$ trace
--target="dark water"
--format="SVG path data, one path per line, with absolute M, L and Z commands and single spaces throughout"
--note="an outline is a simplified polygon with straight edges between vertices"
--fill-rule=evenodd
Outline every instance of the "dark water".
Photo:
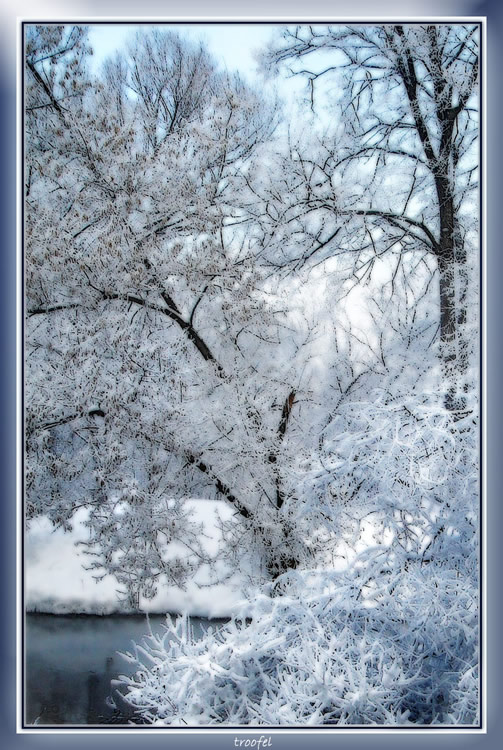
M 118 651 L 133 651 L 133 642 L 139 643 L 148 632 L 148 625 L 144 615 L 111 616 L 59 616 L 29 613 L 26 617 L 25 644 L 25 724 L 50 724 L 95 725 L 128 723 L 130 716 L 127 707 L 114 692 L 115 708 L 109 703 L 112 692 L 111 680 L 117 678 L 119 674 L 131 674 L 135 671 L 134 666 L 121 657 Z M 195 637 L 202 634 L 208 625 L 217 622 L 198 618 L 191 618 Z M 153 632 L 161 633 L 166 619 L 162 614 L 149 617 Z

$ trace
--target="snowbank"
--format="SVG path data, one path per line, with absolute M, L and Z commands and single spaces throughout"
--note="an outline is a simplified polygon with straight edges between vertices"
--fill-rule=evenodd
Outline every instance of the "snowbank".
M 25 602 L 27 611 L 57 614 L 105 614 L 132 613 L 131 608 L 118 597 L 118 584 L 114 577 L 108 575 L 100 581 L 95 580 L 96 571 L 86 570 L 89 560 L 84 547 L 75 543 L 88 539 L 88 531 L 84 525 L 87 514 L 87 510 L 81 510 L 74 516 L 72 532 L 54 529 L 46 518 L 39 518 L 31 522 L 30 528 L 25 537 Z M 236 571 L 228 578 L 229 572 L 224 562 L 218 562 L 211 577 L 208 569 L 203 566 L 193 581 L 188 582 L 185 590 L 173 587 L 160 589 L 153 600 L 140 600 L 140 611 L 152 613 L 184 613 L 194 616 L 209 617 L 230 617 L 234 608 L 242 599 L 243 578 Z M 204 541 L 207 551 L 215 555 L 222 541 L 217 519 L 226 520 L 234 513 L 227 505 L 219 501 L 191 499 L 186 502 L 194 512 L 194 521 L 204 524 Z M 215 579 L 215 573 L 218 579 L 229 579 L 224 583 L 210 585 L 210 581 Z

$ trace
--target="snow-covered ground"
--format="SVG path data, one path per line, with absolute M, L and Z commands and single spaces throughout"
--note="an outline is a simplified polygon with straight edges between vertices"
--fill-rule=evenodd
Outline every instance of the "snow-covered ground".
M 77 513 L 72 521 L 74 531 L 65 533 L 61 528 L 55 530 L 46 518 L 39 518 L 32 521 L 25 538 L 25 599 L 27 611 L 57 614 L 83 613 L 90 614 L 104 614 L 127 613 L 132 611 L 117 595 L 118 583 L 112 576 L 108 575 L 100 581 L 95 580 L 96 571 L 86 569 L 90 562 L 82 546 L 74 543 L 86 540 L 89 532 L 84 525 L 87 511 L 83 509 Z M 152 613 L 186 613 L 194 616 L 209 617 L 230 617 L 233 609 L 242 599 L 243 578 L 236 572 L 226 583 L 210 585 L 210 573 L 204 566 L 183 591 L 176 587 L 160 588 L 153 600 L 140 599 L 140 611 Z M 205 534 L 204 541 L 207 551 L 215 555 L 221 542 L 217 519 L 226 520 L 234 513 L 226 504 L 217 501 L 192 499 L 187 501 L 194 512 L 194 521 L 204 524 Z M 225 578 L 227 572 L 223 561 L 216 564 L 216 572 L 219 578 Z

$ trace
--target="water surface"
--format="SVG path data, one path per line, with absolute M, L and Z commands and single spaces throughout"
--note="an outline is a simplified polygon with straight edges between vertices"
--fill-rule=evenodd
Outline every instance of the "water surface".
M 121 674 L 132 674 L 135 670 L 134 665 L 125 660 L 118 652 L 133 651 L 133 642 L 139 643 L 148 633 L 148 624 L 145 615 L 104 616 L 27 614 L 26 618 L 25 641 L 25 724 L 59 725 L 63 724 L 82 725 L 127 724 L 129 719 L 127 707 L 116 700 L 117 708 L 109 703 L 112 692 L 111 681 Z M 200 618 L 191 618 L 195 637 L 202 634 L 208 625 L 218 623 Z M 153 633 L 162 633 L 165 615 L 151 615 L 149 619 Z

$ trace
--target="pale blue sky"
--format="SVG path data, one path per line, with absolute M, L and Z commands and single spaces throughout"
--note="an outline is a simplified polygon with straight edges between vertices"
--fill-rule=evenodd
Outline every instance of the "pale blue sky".
M 256 63 L 253 57 L 253 51 L 264 46 L 271 39 L 275 26 L 270 24 L 165 24 L 166 28 L 178 29 L 181 33 L 195 39 L 201 39 L 205 41 L 209 49 L 224 68 L 231 70 L 238 69 L 248 80 L 253 81 Z M 96 69 L 106 57 L 122 47 L 128 36 L 133 34 L 136 26 L 132 24 L 112 24 L 90 25 L 90 41 L 94 49 L 94 65 Z

